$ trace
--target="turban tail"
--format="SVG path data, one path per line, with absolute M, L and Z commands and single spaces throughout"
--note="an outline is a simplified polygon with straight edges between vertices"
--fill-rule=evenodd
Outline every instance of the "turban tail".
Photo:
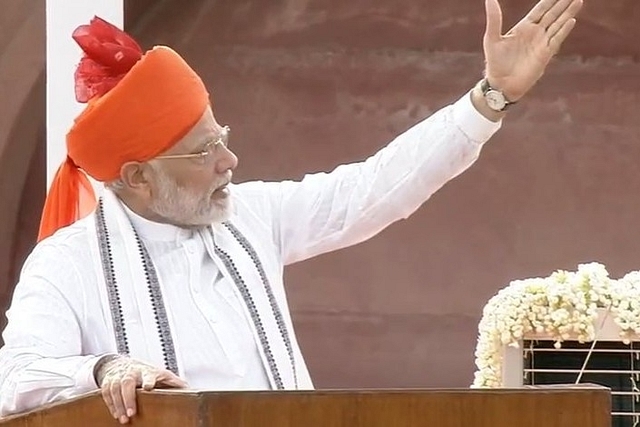
M 100 182 L 108 182 L 119 178 L 121 166 L 130 161 L 143 162 L 152 159 L 177 143 L 199 121 L 209 104 L 209 95 L 201 79 L 177 53 L 168 47 L 157 46 L 143 54 L 136 42 L 125 33 L 100 18 L 94 18 L 89 25 L 80 26 L 72 36 L 85 53 L 75 73 L 77 100 L 88 105 L 76 119 L 66 138 L 68 156 L 56 173 L 45 202 L 38 240 L 42 240 L 62 228 L 89 214 L 95 208 L 96 200 L 92 187 L 85 173 Z

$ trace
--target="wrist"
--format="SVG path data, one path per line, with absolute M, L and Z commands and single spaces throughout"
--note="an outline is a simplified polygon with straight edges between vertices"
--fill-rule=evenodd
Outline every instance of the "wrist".
M 515 104 L 522 98 L 523 94 L 519 93 L 515 93 L 512 89 L 510 89 L 508 84 L 506 84 L 504 79 L 496 78 L 485 72 L 483 80 L 487 80 L 486 81 L 489 87 L 493 89 L 502 93 L 507 101 L 511 104 Z
M 109 364 L 113 361 L 121 357 L 120 355 L 116 354 L 107 354 L 100 357 L 96 362 L 93 369 L 93 376 L 97 386 L 100 387 Z
M 482 90 L 480 82 L 478 82 L 472 90 L 470 95 L 472 104 L 479 113 L 487 119 L 493 122 L 498 122 L 503 119 L 506 114 L 505 110 L 501 111 L 497 111 L 489 106 L 485 97 Z

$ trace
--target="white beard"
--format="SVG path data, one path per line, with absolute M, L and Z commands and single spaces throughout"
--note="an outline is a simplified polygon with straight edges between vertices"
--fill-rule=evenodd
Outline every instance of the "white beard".
M 230 194 L 217 200 L 212 198 L 213 193 L 220 185 L 224 185 L 228 181 L 219 182 L 203 195 L 195 193 L 192 189 L 178 186 L 176 182 L 160 168 L 154 167 L 157 176 L 159 192 L 152 202 L 150 208 L 154 213 L 176 225 L 186 227 L 200 227 L 222 222 L 228 219 L 232 212 L 232 202 Z M 225 191 L 230 191 L 228 187 Z

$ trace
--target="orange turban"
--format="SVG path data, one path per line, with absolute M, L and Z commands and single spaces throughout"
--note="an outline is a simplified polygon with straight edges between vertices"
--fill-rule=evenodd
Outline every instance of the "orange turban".
M 76 100 L 89 104 L 76 119 L 66 138 L 68 156 L 56 173 L 45 203 L 38 240 L 48 237 L 58 229 L 71 224 L 91 212 L 97 206 L 93 189 L 85 173 L 99 181 L 107 182 L 118 178 L 123 164 L 130 161 L 147 161 L 167 150 L 188 133 L 201 117 L 209 104 L 209 94 L 200 78 L 179 55 L 168 47 L 158 46 L 143 54 L 136 42 L 125 33 L 96 16 L 89 25 L 80 26 L 72 36 L 83 50 L 84 55 L 76 71 Z

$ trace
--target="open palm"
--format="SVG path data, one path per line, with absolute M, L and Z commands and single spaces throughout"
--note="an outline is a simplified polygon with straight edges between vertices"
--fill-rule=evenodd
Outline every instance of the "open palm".
M 560 47 L 575 25 L 575 17 L 582 6 L 582 0 L 540 0 L 527 15 L 504 35 L 502 33 L 502 13 L 498 0 L 485 0 L 487 23 L 483 44 L 486 63 L 486 75 L 491 85 L 501 90 L 510 101 L 514 102 L 521 98 L 538 80 L 543 74 L 551 58 L 559 51 Z

